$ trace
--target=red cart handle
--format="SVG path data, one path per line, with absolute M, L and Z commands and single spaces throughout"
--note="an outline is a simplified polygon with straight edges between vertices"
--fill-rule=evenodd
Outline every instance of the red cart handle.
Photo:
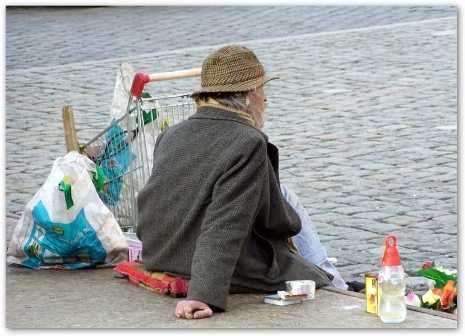
M 191 69 L 169 72 L 151 74 L 139 73 L 135 74 L 131 88 L 131 93 L 133 97 L 140 97 L 144 88 L 145 84 L 156 81 L 160 81 L 191 77 L 198 76 L 201 74 L 201 68 L 195 68 Z
M 145 84 L 149 82 L 150 81 L 149 76 L 149 75 L 142 73 L 136 73 L 134 77 L 133 82 L 131 88 L 131 93 L 133 97 L 140 97 L 144 88 Z

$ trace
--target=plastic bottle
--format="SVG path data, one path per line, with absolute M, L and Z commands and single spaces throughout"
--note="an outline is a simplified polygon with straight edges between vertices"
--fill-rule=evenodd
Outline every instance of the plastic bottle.
M 380 319 L 385 323 L 401 323 L 406 319 L 407 313 L 407 309 L 405 299 L 405 288 L 406 286 L 405 275 L 397 248 L 397 240 L 395 236 L 390 235 L 385 238 L 385 249 L 382 261 L 382 268 L 379 274 L 379 288 L 380 292 L 379 313 Z

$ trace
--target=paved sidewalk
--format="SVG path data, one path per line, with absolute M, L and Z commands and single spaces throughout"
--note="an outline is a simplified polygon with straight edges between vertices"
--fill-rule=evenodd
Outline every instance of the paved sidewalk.
M 313 33 L 396 23 L 446 17 L 456 15 L 456 8 L 452 6 L 268 6 L 173 6 L 133 7 L 116 6 L 114 7 L 100 7 L 78 8 L 71 11 L 67 7 L 8 8 L 6 14 L 6 65 L 9 70 L 67 64 L 86 61 L 103 60 L 208 45 L 275 37 L 284 37 L 307 33 Z
M 313 220 L 330 255 L 338 259 L 338 266 L 345 278 L 357 278 L 376 267 L 382 251 L 383 239 L 388 232 L 398 234 L 401 256 L 408 272 L 419 268 L 423 260 L 432 258 L 447 267 L 457 268 L 457 160 L 456 17 L 431 20 L 252 41 L 244 43 L 255 51 L 271 71 L 282 78 L 269 85 L 269 120 L 265 130 L 280 149 L 282 181 L 289 185 L 302 199 Z M 6 70 L 6 135 L 7 145 L 6 192 L 8 217 L 18 218 L 25 204 L 37 190 L 48 174 L 54 159 L 65 152 L 60 108 L 68 103 L 75 107 L 79 138 L 84 141 L 108 124 L 117 60 L 103 60 L 48 67 L 35 67 L 25 70 Z M 138 71 L 152 72 L 199 66 L 205 56 L 216 47 L 211 46 L 156 53 L 120 59 L 131 62 Z M 196 87 L 199 79 L 189 79 L 175 83 L 165 83 L 151 87 L 152 93 L 162 95 Z M 15 225 L 7 224 L 7 240 Z
M 387 325 L 374 315 L 365 312 L 365 302 L 363 297 L 354 297 L 323 290 L 317 290 L 315 300 L 307 301 L 301 304 L 282 307 L 264 304 L 263 295 L 253 294 L 244 295 L 240 294 L 230 295 L 227 312 L 215 314 L 211 318 L 200 320 L 189 320 L 177 319 L 173 314 L 177 299 L 153 293 L 130 284 L 127 280 L 114 278 L 112 270 L 62 271 L 35 271 L 23 269 L 9 268 L 7 272 L 6 293 L 6 328 L 458 328 L 456 320 L 408 310 L 407 320 L 400 324 Z

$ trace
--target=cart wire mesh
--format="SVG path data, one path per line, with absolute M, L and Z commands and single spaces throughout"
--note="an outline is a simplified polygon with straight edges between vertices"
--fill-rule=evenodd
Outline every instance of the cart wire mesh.
M 100 197 L 113 213 L 123 231 L 128 232 L 135 232 L 137 224 L 137 195 L 150 177 L 153 163 L 153 153 L 156 140 L 159 134 L 169 127 L 186 119 L 195 112 L 195 104 L 189 93 L 160 97 L 152 97 L 145 92 L 139 97 L 130 97 L 126 113 L 120 118 L 112 121 L 110 125 L 85 144 L 83 150 L 96 164 L 103 181 L 101 187 L 97 189 Z

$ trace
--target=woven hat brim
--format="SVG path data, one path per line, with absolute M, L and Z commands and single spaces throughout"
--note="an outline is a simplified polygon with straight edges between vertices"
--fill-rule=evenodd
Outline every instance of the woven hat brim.
M 249 91 L 257 88 L 265 84 L 270 81 L 276 79 L 280 78 L 276 76 L 265 76 L 262 77 L 243 82 L 239 83 L 222 85 L 217 86 L 203 87 L 196 91 L 194 91 L 192 95 L 196 95 L 202 93 L 226 92 L 240 92 Z

